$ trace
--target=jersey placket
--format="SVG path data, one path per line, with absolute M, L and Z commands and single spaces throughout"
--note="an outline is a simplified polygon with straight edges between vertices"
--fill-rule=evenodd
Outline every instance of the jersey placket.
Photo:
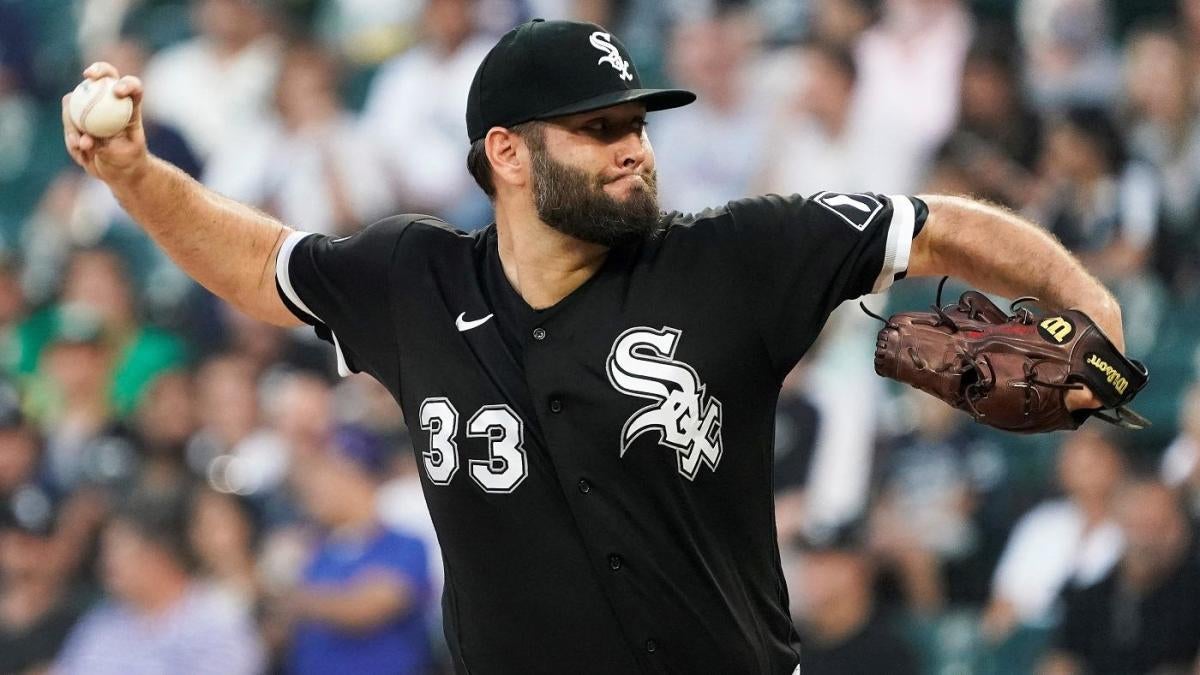
M 638 662 L 655 671 L 661 667 L 653 656 L 663 649 L 654 635 L 651 609 L 638 601 L 633 580 L 639 573 L 639 557 L 646 551 L 630 550 L 630 543 L 606 535 L 613 529 L 601 525 L 612 509 L 606 498 L 607 491 L 615 487 L 606 483 L 606 471 L 599 466 L 610 459 L 589 456 L 590 439 L 580 439 L 578 425 L 572 421 L 589 412 L 573 403 L 570 391 L 575 369 L 582 368 L 580 346 L 575 341 L 568 311 L 554 311 L 537 317 L 539 321 L 529 328 L 524 353 L 525 376 L 530 396 L 558 484 L 572 512 L 580 538 L 588 552 L 592 569 Z

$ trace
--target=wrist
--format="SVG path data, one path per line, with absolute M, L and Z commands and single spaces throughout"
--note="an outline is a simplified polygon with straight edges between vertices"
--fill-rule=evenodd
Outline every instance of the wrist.
M 119 197 L 124 193 L 131 193 L 137 191 L 142 184 L 146 181 L 159 166 L 160 160 L 147 153 L 109 181 L 109 188 Z

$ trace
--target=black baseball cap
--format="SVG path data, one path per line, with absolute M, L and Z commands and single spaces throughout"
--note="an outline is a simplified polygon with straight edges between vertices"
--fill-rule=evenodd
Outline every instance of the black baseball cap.
M 628 51 L 614 35 L 596 24 L 570 21 L 534 19 L 508 31 L 488 53 L 476 71 L 468 96 L 466 119 L 469 139 L 473 142 L 483 138 L 493 126 L 509 127 L 525 122 L 584 112 L 635 101 L 644 103 L 650 112 L 688 105 L 696 99 L 696 94 L 686 90 L 644 88 Z

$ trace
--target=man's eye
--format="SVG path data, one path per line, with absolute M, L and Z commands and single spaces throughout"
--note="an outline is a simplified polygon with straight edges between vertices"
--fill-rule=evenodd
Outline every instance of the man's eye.
M 601 132 L 607 130 L 607 125 L 604 121 L 599 120 L 590 122 L 584 128 L 590 131 Z

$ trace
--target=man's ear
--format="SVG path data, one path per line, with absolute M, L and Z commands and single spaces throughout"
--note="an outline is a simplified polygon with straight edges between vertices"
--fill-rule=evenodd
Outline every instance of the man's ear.
M 498 191 L 501 183 L 516 187 L 522 187 L 528 180 L 528 151 L 524 149 L 524 144 L 516 132 L 502 127 L 493 127 L 485 137 L 485 151 L 492 169 Z

